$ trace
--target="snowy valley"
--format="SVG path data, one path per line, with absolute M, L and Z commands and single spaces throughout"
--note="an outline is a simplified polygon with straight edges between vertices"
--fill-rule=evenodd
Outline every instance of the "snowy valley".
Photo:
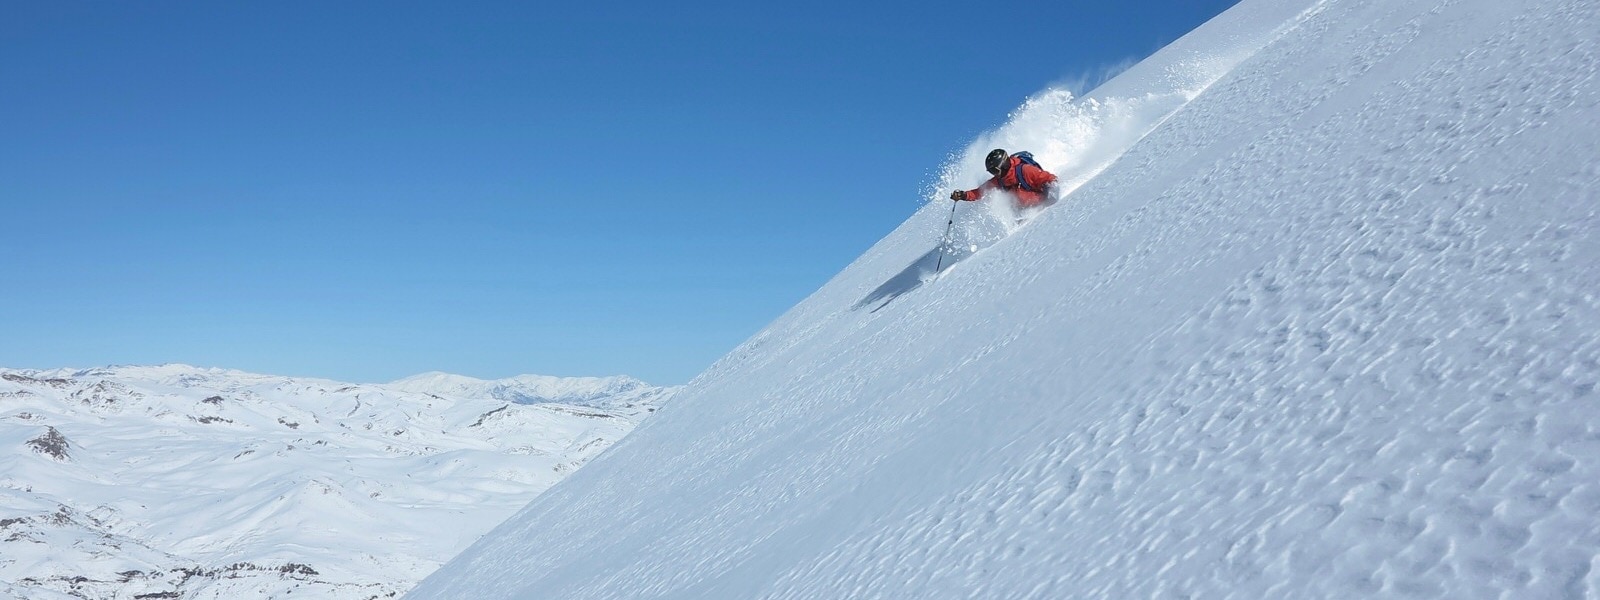
M 524 376 L 491 382 L 433 372 L 388 384 L 354 384 L 169 365 L 45 371 L 0 369 L 0 530 L 0 597 L 29 599 L 250 598 L 286 597 L 356 599 L 396 597 L 491 527 L 622 438 L 675 392 L 628 378 L 567 378 Z

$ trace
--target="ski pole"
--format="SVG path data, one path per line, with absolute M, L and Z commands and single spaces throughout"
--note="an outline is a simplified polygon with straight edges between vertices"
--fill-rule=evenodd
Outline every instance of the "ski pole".
M 945 253 L 945 249 L 948 244 L 948 239 L 953 223 L 954 215 L 959 202 L 954 200 L 952 204 L 952 209 L 949 220 L 947 223 L 947 229 L 941 241 L 939 258 L 936 264 L 936 273 L 940 272 L 942 268 L 942 260 Z

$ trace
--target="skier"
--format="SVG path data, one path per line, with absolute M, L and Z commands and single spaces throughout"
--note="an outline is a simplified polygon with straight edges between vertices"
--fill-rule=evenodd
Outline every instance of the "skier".
M 981 198 L 986 189 L 997 188 L 1010 193 L 1015 200 L 1018 207 L 1023 209 L 1051 205 L 1055 200 L 1050 196 L 1051 188 L 1057 177 L 1040 167 L 1029 152 L 1008 153 L 1002 149 L 993 149 L 985 159 L 986 169 L 993 177 L 978 188 L 965 191 L 957 190 L 951 194 L 951 199 L 957 201 L 975 201 Z

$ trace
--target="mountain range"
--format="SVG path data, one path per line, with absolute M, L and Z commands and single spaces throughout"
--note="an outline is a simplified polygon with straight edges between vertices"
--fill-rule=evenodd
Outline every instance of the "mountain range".
M 0 597 L 121 599 L 162 598 L 200 599 L 290 597 L 356 599 L 395 597 L 505 517 L 618 441 L 676 391 L 627 378 L 568 378 L 525 376 L 493 381 L 433 373 L 386 384 L 355 384 L 177 365 L 47 370 L 0 369 L 0 447 L 10 449 L 0 455 Z

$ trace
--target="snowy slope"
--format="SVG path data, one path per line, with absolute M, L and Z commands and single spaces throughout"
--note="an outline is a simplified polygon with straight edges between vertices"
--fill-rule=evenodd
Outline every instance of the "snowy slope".
M 701 375 L 655 418 L 426 579 L 407 598 L 1580 598 L 1600 596 L 1600 247 L 1600 80 L 1600 5 L 1588 0 L 1247 0 L 1082 100 L 1044 92 L 950 168 L 942 192 L 979 181 L 980 156 L 992 145 L 1029 149 L 1072 184 L 1060 203 L 1006 237 L 1006 219 L 964 206 L 960 262 L 934 280 L 924 274 L 951 205 L 935 200 L 808 299 Z
M 83 370 L 0 371 L 0 515 L 0 598 L 387 598 L 405 590 L 505 517 L 625 435 L 673 391 L 637 383 L 614 404 L 594 382 L 528 376 L 496 383 L 451 377 L 457 384 L 529 396 L 550 388 L 590 391 L 591 403 L 617 409 L 549 403 L 528 406 L 486 395 L 413 392 L 414 380 L 385 385 L 349 384 L 171 365 Z M 538 382 L 537 386 L 519 387 L 516 380 Z

